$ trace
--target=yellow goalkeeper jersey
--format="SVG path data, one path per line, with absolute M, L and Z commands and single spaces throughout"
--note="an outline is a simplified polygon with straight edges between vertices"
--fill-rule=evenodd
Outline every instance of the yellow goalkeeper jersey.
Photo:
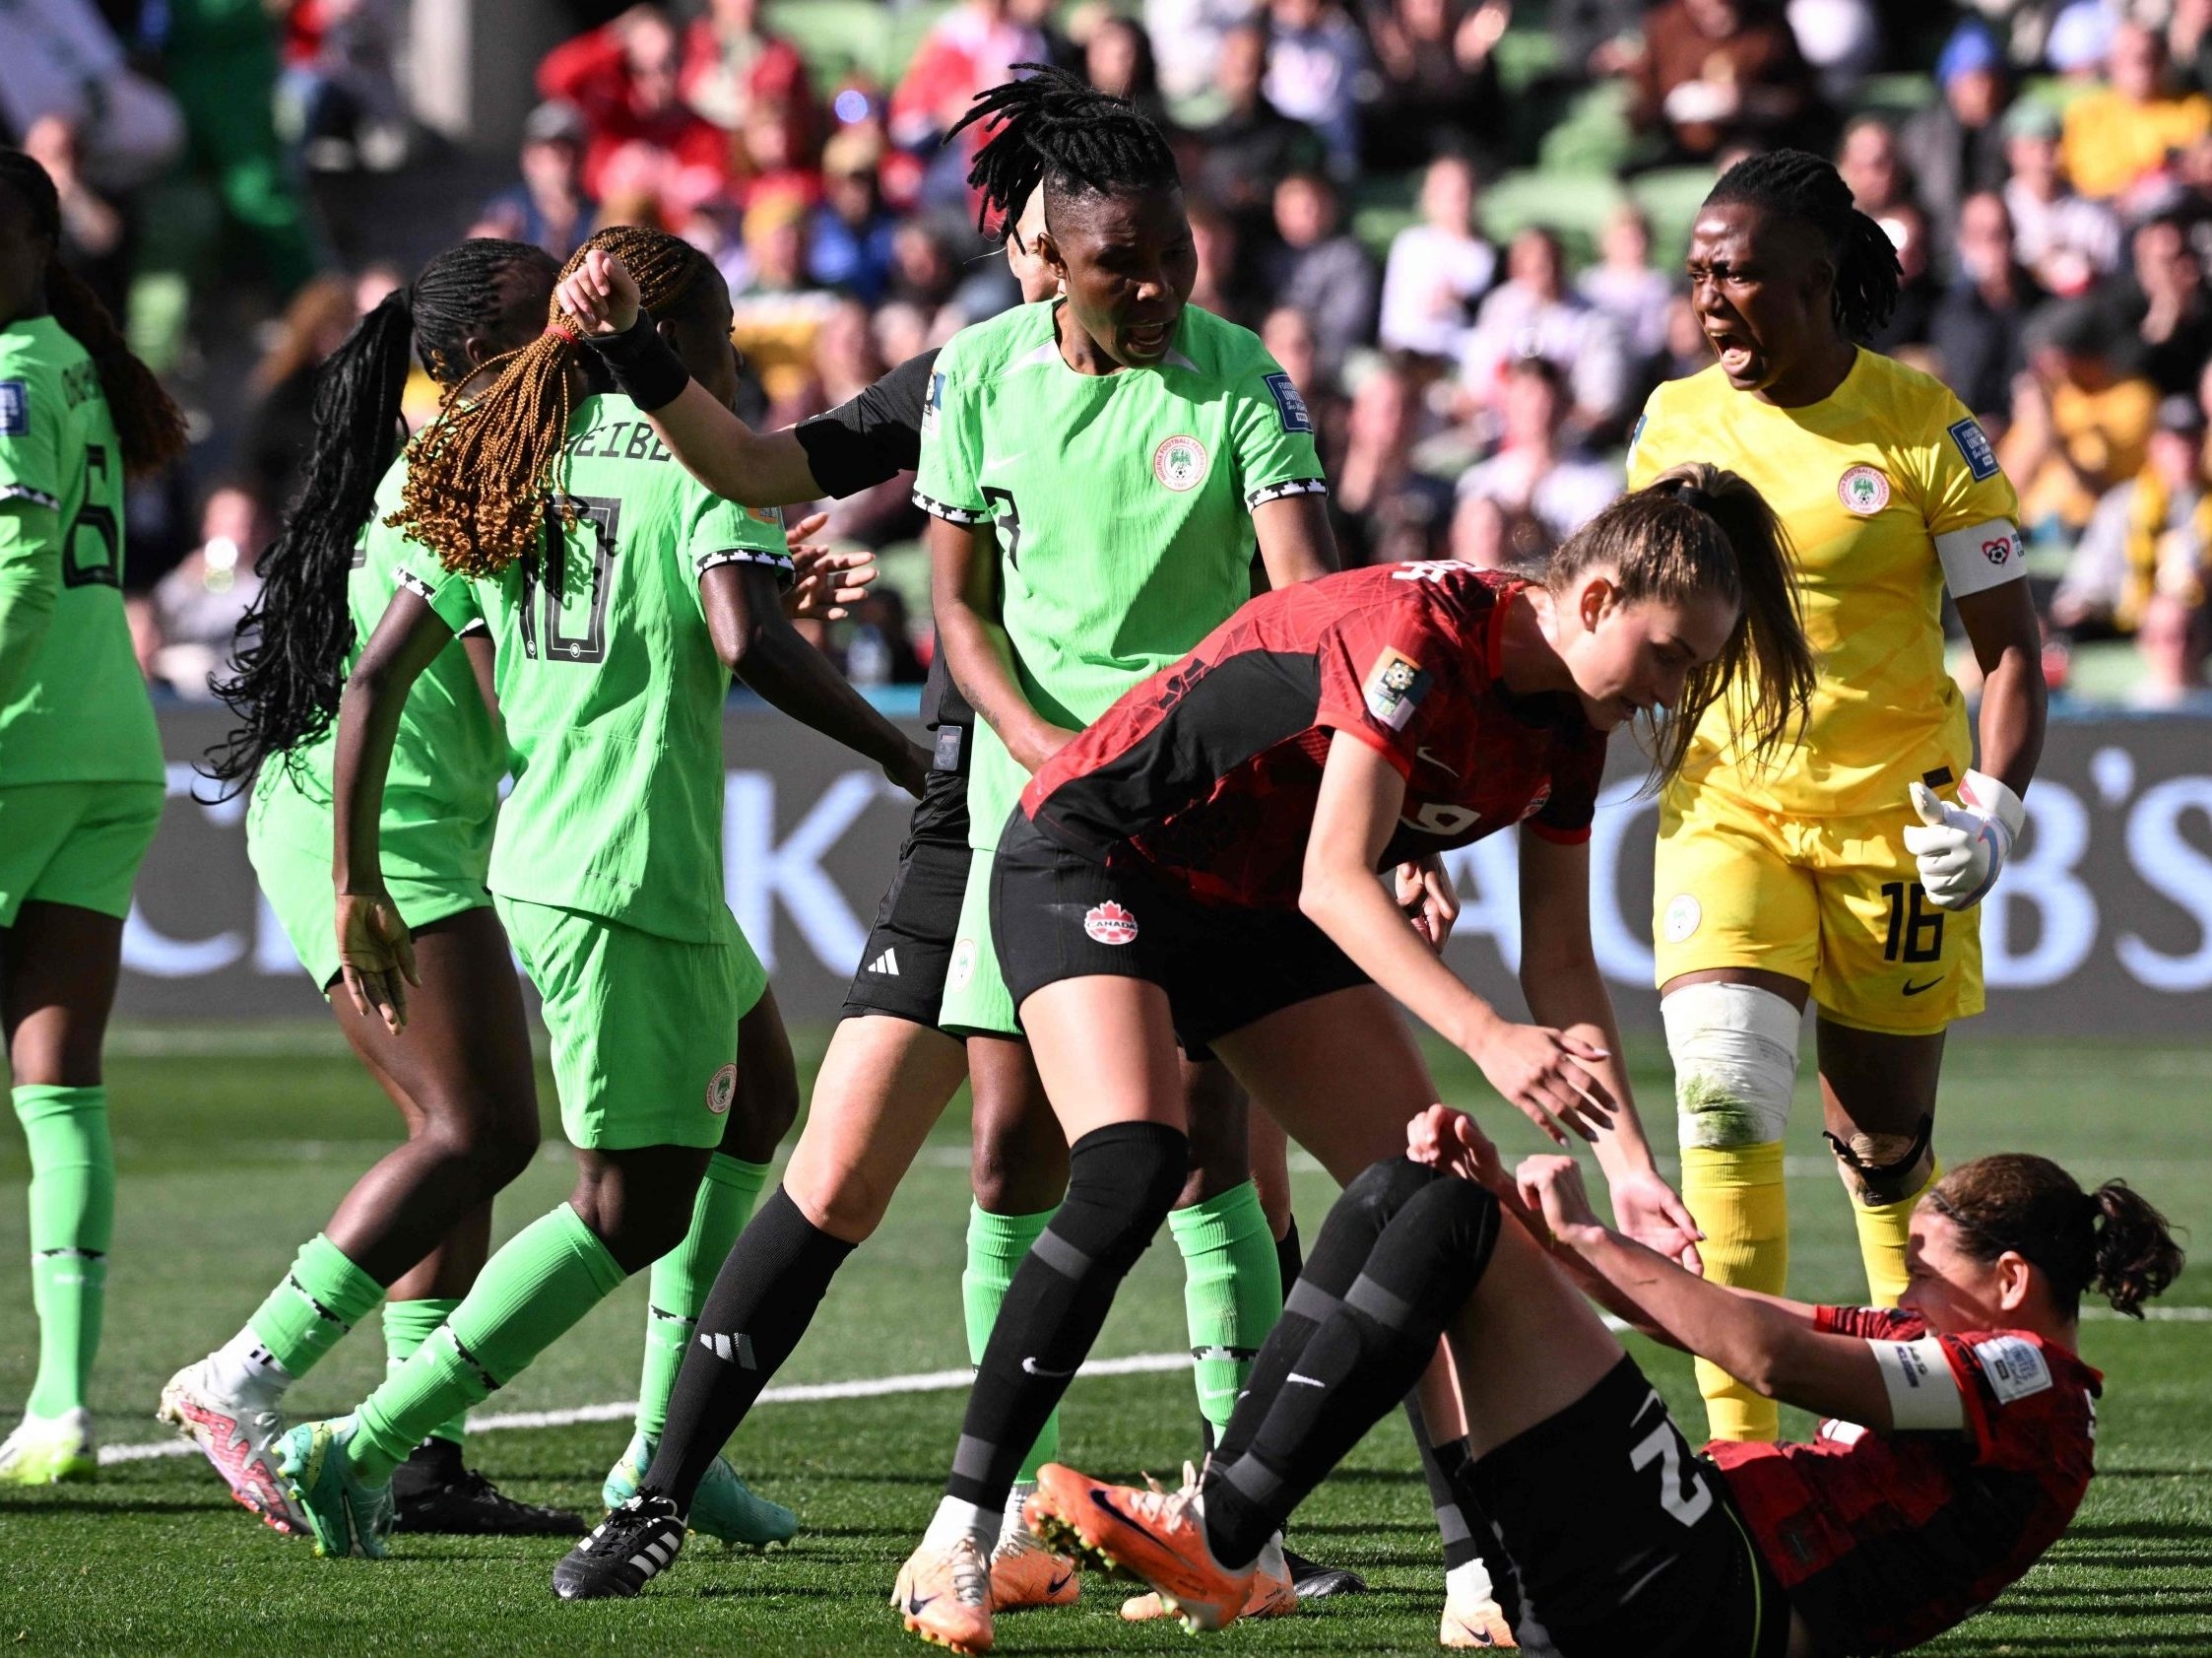
M 1763 766 L 1736 754 L 1724 705 L 1708 713 L 1676 787 L 1716 787 L 1769 812 L 1823 817 L 1908 808 L 1906 782 L 1935 770 L 1961 775 L 1972 759 L 1963 695 L 1946 671 L 1940 618 L 1942 588 L 1962 597 L 2023 576 L 2017 499 L 1978 423 L 1940 381 L 1863 348 L 1840 387 L 1816 405 L 1785 409 L 1731 389 L 1718 366 L 1656 389 L 1635 428 L 1628 469 L 1631 488 L 1641 488 L 1669 467 L 1700 460 L 1736 472 L 1758 488 L 1780 517 L 1794 548 L 1806 629 L 1820 675 L 1801 743 Z

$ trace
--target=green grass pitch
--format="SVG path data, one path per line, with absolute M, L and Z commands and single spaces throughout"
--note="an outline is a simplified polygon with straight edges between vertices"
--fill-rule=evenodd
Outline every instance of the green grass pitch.
M 389 1562 L 324 1562 L 246 1518 L 198 1460 L 145 1459 L 106 1467 L 97 1485 L 0 1496 L 0 1640 L 21 1653 L 733 1653 L 855 1655 L 921 1651 L 884 1605 L 892 1572 L 930 1512 L 955 1434 L 963 1396 L 956 1389 L 838 1402 L 763 1404 L 730 1448 L 743 1473 L 803 1515 L 797 1546 L 761 1559 L 699 1543 L 640 1602 L 561 1607 L 547 1582 L 560 1544 L 400 1539 Z M 111 1048 L 110 1082 L 123 1176 L 105 1347 L 93 1391 L 105 1444 L 151 1443 L 164 1433 L 149 1417 L 163 1378 L 234 1329 L 392 1131 L 393 1115 L 324 1028 L 200 1028 L 119 1030 Z M 2212 1655 L 2212 1262 L 2191 1269 L 2168 1303 L 2195 1316 L 2085 1326 L 2086 1357 L 2108 1374 L 2097 1482 L 2069 1536 L 1998 1604 L 1930 1650 L 1954 1654 Z M 2088 1178 L 2126 1174 L 2203 1241 L 2212 1241 L 2212 1048 L 1960 1041 L 1949 1060 L 1942 1144 L 1950 1159 L 2000 1149 L 2043 1150 Z M 958 1294 L 965 1204 L 965 1117 L 956 1103 L 872 1244 L 855 1255 L 781 1382 L 815 1382 L 943 1370 L 965 1362 Z M 1299 1515 L 1294 1540 L 1309 1554 L 1361 1566 L 1377 1592 L 1213 1638 L 1222 1651 L 1292 1654 L 1433 1651 L 1442 1581 L 1423 1491 L 1402 1423 L 1387 1421 Z M 1067 1459 L 1092 1470 L 1172 1474 L 1195 1446 L 1195 1404 L 1185 1376 L 1140 1374 L 1078 1381 L 1065 1409 Z M 487 1409 L 560 1410 L 634 1396 L 644 1287 L 633 1282 Z M 471 1458 L 517 1493 L 597 1514 L 596 1489 L 627 1426 L 605 1422 L 478 1435 Z M 1807 1092 L 1792 1134 L 1796 1293 L 1832 1299 L 1862 1293 L 1847 1209 L 1816 1141 L 1817 1106 Z M 1001 1652 L 1187 1651 L 1176 1629 L 1117 1623 L 1121 1585 L 1092 1580 L 1078 1609 L 1003 1619 Z M 1164 1242 L 1141 1262 L 1097 1349 L 1101 1357 L 1169 1352 L 1184 1346 L 1178 1261 Z M 12 1420 L 30 1384 L 34 1336 L 27 1274 L 0 1270 L 0 1403 Z M 380 1338 L 364 1328 L 293 1394 L 302 1411 L 347 1409 L 381 1370 Z M 565 1191 L 568 1159 L 550 1123 L 546 1154 L 499 1206 L 503 1232 L 542 1213 Z M 1461 1061 L 1440 1069 L 1445 1097 L 1474 1107 L 1512 1151 L 1536 1144 Z M 20 1137 L 0 1151 L 0 1262 L 25 1259 Z M 1693 1433 L 1700 1420 L 1686 1360 L 1645 1349 L 1638 1355 Z M 1649 1046 L 1637 1053 L 1640 1094 L 1666 1139 L 1664 1063 Z M 1301 1172 L 1297 1203 L 1310 1237 L 1332 1196 L 1325 1176 Z

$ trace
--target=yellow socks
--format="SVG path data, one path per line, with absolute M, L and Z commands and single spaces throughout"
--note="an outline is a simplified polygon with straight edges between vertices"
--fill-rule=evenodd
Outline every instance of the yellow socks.
M 1716 1283 L 1779 1295 L 1786 1291 L 1789 1261 L 1788 1208 L 1781 1141 L 1730 1148 L 1683 1147 L 1681 1195 L 1707 1239 L 1701 1246 L 1706 1276 Z M 1774 1441 L 1779 1435 L 1779 1408 L 1702 1359 L 1695 1363 L 1698 1382 L 1706 1402 L 1711 1435 L 1719 1439 Z M 1861 1219 L 1861 1237 L 1866 1235 L 1866 1220 Z
M 1931 1168 L 1924 1181 L 1909 1195 L 1893 1203 L 1869 1206 L 1853 1197 L 1853 1209 L 1872 1305 L 1895 1307 L 1908 1283 L 1906 1260 L 1911 1216 L 1920 1196 L 1942 1175 L 1940 1161 L 1931 1159 Z

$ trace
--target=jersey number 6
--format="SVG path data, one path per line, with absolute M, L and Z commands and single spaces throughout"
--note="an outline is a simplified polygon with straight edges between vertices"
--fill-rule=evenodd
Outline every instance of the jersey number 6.
M 594 553 L 586 627 L 580 635 L 563 634 L 567 535 L 556 511 L 549 505 L 543 551 L 538 565 L 524 565 L 520 619 L 525 652 L 531 659 L 598 665 L 606 655 L 606 627 L 621 503 L 615 497 L 572 497 L 578 514 L 573 530 L 592 538 Z M 543 592 L 543 632 L 536 619 L 541 588 Z M 556 572 L 554 580 L 543 580 L 545 571 Z
M 113 510 L 106 505 L 94 503 L 95 487 L 105 487 L 110 459 L 103 445 L 86 445 L 87 472 L 86 498 L 65 536 L 63 581 L 67 589 L 93 585 L 119 586 L 120 528 Z M 81 557 L 82 538 L 89 534 L 98 537 L 101 552 L 90 561 Z

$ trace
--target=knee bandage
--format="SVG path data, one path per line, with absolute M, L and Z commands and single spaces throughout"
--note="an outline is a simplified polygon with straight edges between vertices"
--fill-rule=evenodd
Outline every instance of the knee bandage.
M 1675 1071 L 1680 1146 L 1724 1149 L 1782 1141 L 1795 1081 L 1801 1015 L 1774 992 L 1739 984 L 1703 982 L 1669 992 L 1660 1004 L 1668 1047 Z

